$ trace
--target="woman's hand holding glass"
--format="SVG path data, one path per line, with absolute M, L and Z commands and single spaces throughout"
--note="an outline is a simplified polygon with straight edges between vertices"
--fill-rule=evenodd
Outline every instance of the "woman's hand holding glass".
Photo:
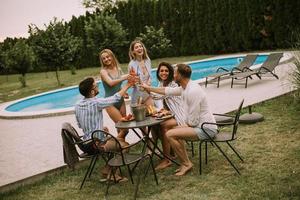
M 143 83 L 139 85 L 142 89 L 143 87 L 143 91 L 144 90 L 149 93 L 150 93 L 150 87 L 152 86 L 147 85 L 149 84 Z
M 132 86 L 135 85 L 140 82 L 140 81 L 138 76 L 129 74 L 127 79 L 129 84 Z

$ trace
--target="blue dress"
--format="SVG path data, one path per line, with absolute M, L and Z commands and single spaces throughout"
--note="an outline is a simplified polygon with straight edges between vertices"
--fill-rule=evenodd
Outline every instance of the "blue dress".
M 122 82 L 119 83 L 114 86 L 112 86 L 108 85 L 105 81 L 102 81 L 105 93 L 105 97 L 108 97 L 113 96 L 113 95 L 121 90 Z M 116 103 L 113 104 L 113 106 L 117 108 L 119 111 L 124 101 L 124 100 L 123 96 L 120 101 Z M 113 80 L 120 79 L 121 77 L 121 72 L 122 71 L 118 70 L 118 75 L 115 77 L 111 76 L 108 72 L 109 77 Z

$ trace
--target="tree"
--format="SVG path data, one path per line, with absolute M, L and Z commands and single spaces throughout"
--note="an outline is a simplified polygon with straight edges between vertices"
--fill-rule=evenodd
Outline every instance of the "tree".
M 61 83 L 59 77 L 59 71 L 60 67 L 66 66 L 73 62 L 75 57 L 79 51 L 82 41 L 76 37 L 71 35 L 69 26 L 64 25 L 62 21 L 58 21 L 55 17 L 54 20 L 50 22 L 48 26 L 45 26 L 47 30 L 40 30 L 37 26 L 33 25 L 29 27 L 30 39 L 34 50 L 39 57 L 42 62 L 50 68 L 54 69 L 56 73 L 56 78 L 59 86 Z
M 101 14 L 94 17 L 95 18 L 90 18 L 88 22 L 86 23 L 85 28 L 87 36 L 87 46 L 91 51 L 93 55 L 93 58 L 97 59 L 99 51 L 105 48 L 108 48 L 115 52 L 120 60 L 124 61 L 125 57 L 127 58 L 127 53 L 125 54 L 123 53 L 127 51 L 128 42 L 126 38 L 127 34 L 120 23 L 115 19 L 115 16 L 110 16 Z
M 32 68 L 32 66 L 35 60 L 35 57 L 34 52 L 31 47 L 27 44 L 26 44 L 25 40 L 19 40 L 11 49 L 7 51 L 6 56 L 6 61 L 8 66 L 22 75 L 19 79 L 21 83 L 22 87 L 26 87 L 26 80 L 25 76 Z
M 147 33 L 142 33 L 140 34 L 140 38 L 143 42 L 147 48 L 148 51 L 151 58 L 157 58 L 165 56 L 167 56 L 170 49 L 172 47 L 171 42 L 165 35 L 164 33 L 164 29 L 162 28 L 161 28 L 157 30 L 152 26 L 145 26 L 146 32 Z
M 7 74 L 9 69 L 6 63 L 6 53 L 3 48 L 3 44 L 1 42 L 0 45 L 0 69 L 1 75 L 2 73 Z M 6 81 L 8 81 L 8 76 L 6 76 Z
M 117 6 L 119 2 L 127 2 L 127 0 L 83 0 L 82 4 L 87 8 L 96 10 L 97 9 L 104 12 L 109 11 L 109 12 Z
M 87 20 L 88 17 L 82 15 L 77 18 L 78 17 L 73 16 L 71 20 L 68 24 L 69 27 L 70 25 L 70 33 L 74 36 L 82 39 L 82 45 L 79 52 L 74 61 L 78 67 L 91 66 L 95 63 L 90 62 L 92 61 L 91 53 L 88 51 L 87 46 L 87 38 L 85 30 L 85 24 Z
M 0 66 L 1 74 L 7 74 L 6 79 L 8 82 L 8 76 L 10 69 L 7 63 L 6 57 L 7 51 L 11 49 L 16 43 L 16 42 L 21 39 L 15 38 L 11 38 L 7 37 L 1 44 L 0 42 Z

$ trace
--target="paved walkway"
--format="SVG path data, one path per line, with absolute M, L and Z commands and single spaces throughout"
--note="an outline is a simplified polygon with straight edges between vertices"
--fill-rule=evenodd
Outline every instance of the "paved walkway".
M 1 152 L 0 159 L 0 192 L 10 185 L 16 182 L 41 173 L 58 168 L 64 165 L 63 158 L 62 142 L 60 133 L 62 122 L 69 122 L 76 126 L 74 114 L 61 116 L 44 118 L 10 120 L 0 119 L 0 127 L 1 133 L 0 148 Z M 208 96 L 208 101 L 213 112 L 221 113 L 225 113 L 236 109 L 241 100 L 245 99 L 244 107 L 250 105 L 290 92 L 292 88 L 289 82 L 289 73 L 293 65 L 283 64 L 276 67 L 276 73 L 281 78 L 278 80 L 273 77 L 264 77 L 261 81 L 257 78 L 248 81 L 248 89 L 241 85 L 234 85 L 234 88 L 230 88 L 230 80 L 223 80 L 218 88 L 212 84 L 204 89 Z M 112 128 L 109 129 L 115 132 L 113 123 L 105 112 L 105 125 Z M 135 140 L 133 134 L 129 134 L 129 141 Z

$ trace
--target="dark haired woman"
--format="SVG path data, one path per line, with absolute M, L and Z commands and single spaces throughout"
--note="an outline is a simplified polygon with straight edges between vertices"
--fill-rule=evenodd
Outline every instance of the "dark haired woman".
M 164 154 L 169 157 L 170 157 L 170 152 L 171 148 L 166 136 L 166 132 L 174 127 L 178 125 L 184 125 L 184 113 L 182 105 L 182 101 L 181 96 L 156 96 L 156 99 L 161 99 L 163 103 L 163 109 L 169 110 L 174 116 L 174 117 L 167 120 L 162 123 L 159 136 L 162 142 L 163 150 Z M 174 70 L 170 63 L 165 62 L 161 62 L 158 67 L 157 72 L 157 78 L 159 82 L 158 88 L 159 87 L 178 87 L 178 86 L 174 81 Z M 156 170 L 164 169 L 172 164 L 170 160 L 166 159 L 164 159 L 156 166 Z

